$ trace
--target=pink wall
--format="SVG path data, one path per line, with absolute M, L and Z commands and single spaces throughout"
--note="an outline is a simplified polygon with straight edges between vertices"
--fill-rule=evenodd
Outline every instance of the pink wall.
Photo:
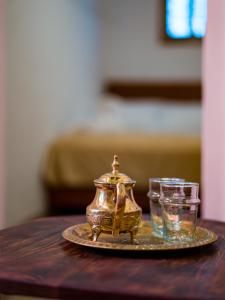
M 203 180 L 203 217 L 212 219 L 225 221 L 225 0 L 208 0 L 208 17 L 207 34 L 203 46 L 203 118 L 203 148 L 202 168 Z
M 0 227 L 2 227 L 4 223 L 4 214 L 5 216 L 4 205 L 4 145 L 5 147 L 4 138 L 4 102 L 5 94 L 4 73 L 4 0 L 0 0 Z

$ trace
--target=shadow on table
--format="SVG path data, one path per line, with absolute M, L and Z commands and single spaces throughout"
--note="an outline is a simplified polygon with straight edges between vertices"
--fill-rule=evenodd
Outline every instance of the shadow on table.
M 131 258 L 138 259 L 174 259 L 191 258 L 195 257 L 195 259 L 201 258 L 206 257 L 204 258 L 210 257 L 217 254 L 219 247 L 220 239 L 213 244 L 189 249 L 166 250 L 156 251 L 123 251 L 119 250 L 99 249 L 91 248 L 83 246 L 73 244 L 69 242 L 65 241 L 61 243 L 62 250 L 63 250 L 65 255 L 72 256 L 78 255 L 80 257 L 84 256 L 87 257 L 88 255 L 92 256 L 115 257 L 119 257 L 127 259 Z

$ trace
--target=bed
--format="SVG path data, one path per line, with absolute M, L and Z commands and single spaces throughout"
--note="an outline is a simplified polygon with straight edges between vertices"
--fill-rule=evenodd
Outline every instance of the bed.
M 50 213 L 84 213 L 85 208 L 94 196 L 95 188 L 92 181 L 110 170 L 110 165 L 114 154 L 118 154 L 121 165 L 121 171 L 138 181 L 134 190 L 136 200 L 146 213 L 148 209 L 148 200 L 146 196 L 148 189 L 148 177 L 183 177 L 190 181 L 200 182 L 200 114 L 201 86 L 199 82 L 149 82 L 115 81 L 105 84 L 104 95 L 111 95 L 103 98 L 101 106 L 102 111 L 100 116 L 95 121 L 72 132 L 67 133 L 53 141 L 48 147 L 43 169 L 43 181 L 47 197 L 47 201 Z

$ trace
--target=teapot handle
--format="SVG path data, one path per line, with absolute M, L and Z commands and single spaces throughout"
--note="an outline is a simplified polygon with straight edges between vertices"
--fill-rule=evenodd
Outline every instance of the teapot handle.
M 121 222 L 123 217 L 125 208 L 126 200 L 126 189 L 124 184 L 120 182 L 119 181 L 116 185 L 116 199 L 115 214 L 113 224 L 113 235 L 118 235 L 120 231 Z

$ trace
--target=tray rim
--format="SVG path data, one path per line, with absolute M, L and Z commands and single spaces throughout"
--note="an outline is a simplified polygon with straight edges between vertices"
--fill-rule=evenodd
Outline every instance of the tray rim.
M 218 237 L 216 233 L 208 229 L 201 226 L 197 226 L 196 229 L 197 230 L 205 231 L 210 237 L 206 239 L 200 240 L 196 240 L 192 242 L 180 243 L 181 244 L 176 243 L 158 244 L 158 248 L 156 244 L 150 245 L 144 244 L 140 245 L 124 244 L 115 243 L 99 242 L 93 242 L 93 241 L 81 238 L 77 235 L 70 233 L 77 227 L 90 225 L 86 221 L 85 223 L 81 223 L 70 226 L 62 232 L 62 237 L 66 240 L 74 244 L 77 244 L 81 246 L 98 249 L 112 250 L 121 251 L 170 251 L 186 249 L 191 249 L 200 247 L 208 245 L 213 243 L 217 241 Z M 144 220 L 143 223 L 151 223 Z

